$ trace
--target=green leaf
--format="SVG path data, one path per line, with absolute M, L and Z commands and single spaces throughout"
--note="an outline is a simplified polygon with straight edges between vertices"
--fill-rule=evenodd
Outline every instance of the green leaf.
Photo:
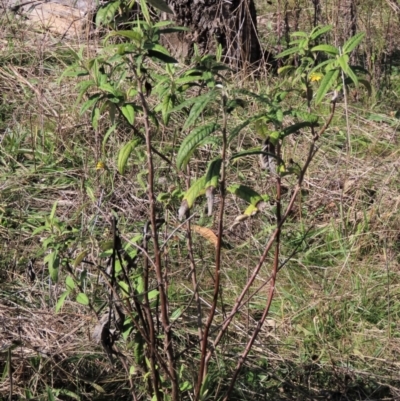
M 369 71 L 364 68 L 364 67 L 357 65 L 350 65 L 351 68 L 355 73 L 360 74 L 370 75 Z
M 98 9 L 96 13 L 96 18 L 95 22 L 97 26 L 106 25 L 108 25 L 114 18 L 120 6 L 120 0 L 118 0 L 106 4 Z
M 303 39 L 298 41 L 298 45 L 299 53 L 300 55 L 304 55 L 304 50 L 308 48 L 309 42 L 309 40 L 307 39 Z
M 218 182 L 220 174 L 220 170 L 222 163 L 222 159 L 219 157 L 210 162 L 206 175 L 205 184 L 205 188 L 214 187 L 215 189 L 218 185 Z
M 292 72 L 295 68 L 294 66 L 288 65 L 287 66 L 279 67 L 277 71 L 279 75 L 284 76 L 285 76 L 290 72 Z
M 263 104 L 265 104 L 269 106 L 272 106 L 271 99 L 269 96 L 265 96 L 256 94 L 250 91 L 243 89 L 239 90 L 237 92 L 248 96 L 253 98 L 257 101 Z M 264 113 L 265 115 L 265 112 Z
M 105 148 L 107 141 L 109 137 L 115 130 L 117 126 L 117 124 L 113 124 L 107 131 L 102 141 L 102 152 L 104 156 L 105 154 Z
M 67 291 L 69 292 L 74 290 L 75 288 L 75 283 L 72 277 L 71 276 L 67 276 L 66 279 L 66 283 Z
M 214 100 L 216 96 L 216 92 L 215 91 L 211 91 L 204 97 L 198 97 L 196 101 L 191 109 L 188 117 L 183 127 L 181 128 L 184 130 L 188 128 L 193 125 L 206 107 L 210 102 Z
M 60 389 L 58 390 L 60 395 L 65 395 L 71 398 L 75 399 L 79 401 L 81 400 L 80 396 L 73 392 L 69 390 L 65 389 Z
M 185 169 L 189 161 L 190 157 L 195 150 L 204 140 L 218 129 L 220 125 L 213 123 L 203 126 L 201 126 L 194 129 L 192 131 L 183 141 L 179 149 L 177 156 L 177 160 L 176 164 L 178 169 Z
M 340 71 L 339 69 L 335 69 L 327 72 L 321 82 L 315 97 L 315 104 L 319 104 L 322 100 L 326 94 L 332 87 L 336 82 L 339 75 Z
M 368 94 L 368 96 L 371 96 L 372 92 L 372 88 L 370 82 L 364 79 L 358 79 L 359 83 L 363 85 L 367 90 Z
M 301 31 L 297 31 L 290 34 L 291 37 L 300 37 L 307 38 L 308 36 L 309 35 L 305 32 Z
M 99 86 L 99 89 L 107 93 L 111 94 L 116 97 L 121 96 L 121 93 L 109 83 L 107 82 L 103 83 Z
M 264 118 L 257 121 L 256 121 L 254 125 L 256 129 L 257 134 L 261 136 L 261 138 L 267 138 L 265 137 L 269 135 L 269 130 L 267 124 L 272 123 L 275 127 L 279 127 L 283 124 L 277 120 L 276 111 L 276 110 L 273 111 L 268 113 L 264 115 Z
M 272 144 L 276 146 L 281 138 L 281 132 L 277 131 L 272 131 L 268 136 Z
M 92 81 L 94 80 L 92 79 L 89 80 L 80 82 L 76 85 L 76 87 L 79 91 L 79 102 L 82 97 L 87 91 L 87 90 L 93 86 L 96 86 L 96 82 Z
M 119 281 L 118 283 L 123 292 L 125 296 L 124 298 L 129 295 L 129 286 L 126 282 L 122 281 Z
M 314 28 L 310 35 L 310 39 L 313 40 L 314 40 L 325 33 L 329 32 L 332 28 L 331 24 L 323 27 L 318 26 Z
M 166 20 L 164 21 L 160 21 L 154 24 L 153 27 L 156 28 L 161 28 L 172 24 L 172 21 Z
M 89 65 L 88 63 L 89 68 L 92 72 L 92 74 L 97 85 L 100 85 L 101 79 L 100 80 L 101 74 L 99 66 L 99 61 L 102 62 L 101 58 L 95 58 L 90 60 L 89 61 Z
M 317 127 L 318 123 L 319 118 L 317 115 L 306 112 L 299 110 L 294 110 L 292 113 L 292 115 L 302 120 L 313 124 Z
M 68 291 L 63 292 L 60 296 L 56 304 L 55 311 L 57 314 L 62 308 L 66 298 L 70 293 L 70 291 L 66 290 Z
M 61 76 L 60 78 L 62 81 L 62 78 L 67 77 L 78 77 L 85 76 L 89 75 L 88 71 L 84 69 L 80 68 L 75 67 L 77 66 L 72 66 L 68 68 L 67 68 Z
M 259 212 L 259 210 L 255 205 L 251 204 L 244 210 L 243 214 L 245 216 L 251 217 L 255 215 Z
M 148 3 L 157 9 L 164 12 L 171 14 L 173 14 L 173 12 L 166 3 L 162 0 L 147 0 Z
M 197 96 L 199 97 L 193 97 L 188 99 L 176 106 L 171 110 L 171 113 L 179 111 L 192 105 L 197 102 L 201 102 L 205 100 L 205 99 L 209 99 L 210 95 L 210 93 L 213 93 L 215 98 L 215 94 L 214 90 L 203 95 Z
M 277 109 L 276 112 L 276 120 L 281 124 L 283 121 L 284 116 L 283 113 L 282 109 Z
M 76 298 L 76 301 L 81 304 L 84 305 L 89 305 L 89 299 L 85 293 L 79 293 Z
M 309 71 L 309 76 L 313 73 L 321 70 L 325 68 L 326 70 L 333 69 L 337 66 L 337 64 L 336 59 L 328 59 L 316 65 L 313 69 Z
M 159 51 L 150 49 L 149 51 L 148 49 L 148 55 L 149 57 L 157 59 L 163 62 L 168 63 L 175 64 L 179 62 L 174 58 L 171 56 L 166 54 Z
M 106 106 L 108 109 L 108 111 L 111 123 L 112 123 L 114 127 L 115 123 L 115 119 L 116 109 L 116 104 L 110 101 L 108 101 L 107 103 L 106 101 Z
M 333 55 L 339 55 L 339 52 L 337 48 L 331 45 L 327 44 L 323 44 L 315 46 L 311 50 L 312 52 L 321 51 Z
M 136 284 L 135 288 L 138 294 L 141 295 L 145 290 L 145 284 L 144 280 L 142 276 L 138 276 L 137 278 L 136 276 Z
M 85 382 L 91 385 L 95 390 L 101 394 L 105 394 L 106 392 L 102 387 L 94 382 L 91 381 L 81 377 L 80 379 L 84 382 Z
M 163 123 L 166 125 L 168 125 L 170 116 L 170 113 L 173 108 L 173 97 L 172 95 L 168 93 L 163 98 L 161 111 L 162 113 Z
M 176 26 L 172 27 L 161 29 L 159 31 L 160 34 L 164 34 L 177 33 L 185 31 L 190 31 L 190 28 L 186 27 L 183 27 Z
M 354 72 L 350 67 L 349 65 L 348 67 L 348 71 L 347 69 L 346 73 L 348 76 L 353 82 L 357 87 L 359 82 L 358 78 Z
M 185 392 L 192 389 L 192 386 L 190 382 L 186 381 L 181 384 L 180 385 L 180 390 L 181 392 Z
M 148 296 L 149 300 L 155 299 L 159 294 L 159 291 L 155 289 L 153 290 L 152 290 L 148 292 Z
M 117 164 L 118 172 L 122 175 L 124 174 L 128 159 L 133 150 L 139 142 L 139 139 L 135 139 L 128 142 L 124 145 L 122 147 L 119 152 Z
M 274 102 L 278 103 L 278 104 L 282 102 L 287 96 L 289 93 L 289 91 L 287 91 L 283 90 L 285 91 L 280 91 L 276 93 L 275 92 L 274 98 Z
M 275 153 L 271 153 L 263 151 L 262 151 L 260 147 L 256 147 L 258 148 L 255 148 L 240 152 L 233 154 L 230 158 L 231 161 L 235 160 L 235 159 L 244 157 L 248 156 L 259 155 L 264 155 L 275 158 L 280 162 L 278 163 L 283 163 L 282 159 L 279 158 Z
M 349 56 L 346 54 L 344 54 L 337 58 L 337 61 L 342 70 L 347 74 L 350 67 L 349 66 Z
M 92 111 L 91 117 L 91 121 L 92 125 L 95 130 L 98 128 L 98 124 L 100 117 L 100 109 L 97 107 L 95 107 Z
M 119 36 L 124 37 L 129 39 L 135 42 L 140 45 L 141 44 L 143 39 L 143 35 L 141 32 L 134 30 L 117 30 L 119 31 L 110 32 L 112 33 L 108 34 L 105 40 L 106 42 L 110 37 Z
M 375 114 L 370 114 L 367 119 L 371 121 L 384 122 L 388 124 L 391 124 L 393 121 L 393 119 L 385 115 Z
M 300 50 L 299 47 L 296 46 L 288 49 L 282 52 L 275 56 L 276 59 L 282 58 L 297 53 L 299 53 Z
M 229 100 L 226 106 L 226 109 L 228 113 L 230 113 L 235 109 L 238 107 L 246 108 L 246 103 L 243 99 L 239 98 L 238 98 L 236 99 Z
M 58 279 L 59 267 L 60 259 L 58 255 L 58 250 L 56 250 L 46 255 L 45 259 L 44 257 L 44 262 L 48 264 L 49 273 L 51 278 L 54 283 L 58 283 Z
M 227 190 L 236 196 L 255 206 L 260 200 L 263 200 L 263 197 L 257 192 L 251 188 L 247 186 L 239 184 L 234 184 L 227 188 Z
M 140 366 L 142 363 L 144 355 L 144 340 L 140 332 L 136 332 L 134 338 L 134 355 L 136 364 Z
M 50 214 L 49 219 L 52 220 L 55 218 L 55 215 L 57 207 L 58 201 L 55 201 L 53 204 L 52 209 Z
M 76 258 L 75 259 L 73 263 L 73 267 L 75 268 L 79 266 L 88 254 L 88 251 L 86 250 L 81 252 L 80 252 Z
M 343 53 L 346 54 L 350 53 L 353 50 L 357 47 L 362 40 L 364 38 L 365 34 L 364 32 L 360 32 L 355 35 L 347 41 L 346 42 L 343 46 Z
M 100 99 L 102 95 L 100 94 L 97 94 L 90 96 L 88 101 L 85 102 L 82 106 L 80 111 L 80 115 L 81 115 L 87 110 L 96 104 L 99 99 Z
M 126 104 L 122 106 L 121 107 L 121 111 L 124 116 L 128 122 L 131 126 L 134 124 L 135 116 L 135 109 L 133 105 L 131 104 Z
M 183 200 L 187 202 L 188 207 L 191 208 L 193 205 L 197 197 L 204 193 L 206 179 L 205 175 L 194 182 L 191 186 L 186 192 L 184 196 Z
M 46 387 L 47 397 L 48 401 L 56 401 L 55 397 L 54 396 L 51 388 L 50 387 Z
M 139 0 L 142 13 L 147 23 L 150 24 L 151 22 L 151 20 L 148 8 L 146 2 L 148 0 Z
M 182 308 L 179 308 L 177 309 L 172 313 L 170 318 L 172 322 L 176 320 L 181 316 L 183 311 Z
M 176 79 L 175 82 L 176 86 L 182 86 L 186 85 L 190 83 L 197 83 L 199 79 L 199 77 L 195 75 L 189 75 L 191 76 L 186 76 Z
M 314 127 L 318 125 L 317 123 L 307 122 L 309 121 L 305 121 L 303 122 L 299 122 L 292 125 L 283 129 L 283 136 L 281 137 L 285 137 L 291 134 L 296 132 L 301 129 L 307 127 Z
M 232 143 L 230 142 L 239 134 L 241 130 L 249 125 L 253 120 L 253 118 L 250 118 L 248 119 L 239 125 L 234 128 L 231 132 L 228 138 L 228 143 Z

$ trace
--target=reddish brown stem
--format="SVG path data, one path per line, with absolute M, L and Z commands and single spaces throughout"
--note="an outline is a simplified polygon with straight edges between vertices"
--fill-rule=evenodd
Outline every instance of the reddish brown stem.
M 218 345 L 234 317 L 243 304 L 243 299 L 257 276 L 271 248 L 281 227 L 285 222 L 288 216 L 292 210 L 296 199 L 301 187 L 306 172 L 311 161 L 315 154 L 315 143 L 323 134 L 331 123 L 335 110 L 336 103 L 333 100 L 331 107 L 331 113 L 323 127 L 322 127 L 318 133 L 313 134 L 313 138 L 306 161 L 298 178 L 298 182 L 283 216 L 280 223 L 271 235 L 270 239 L 267 243 L 263 253 L 249 280 L 246 284 L 236 301 L 231 312 L 224 322 L 216 338 L 213 343 L 213 350 Z M 212 349 L 207 353 L 206 362 L 208 362 L 212 355 Z
M 225 94 L 222 94 L 223 102 L 223 113 L 222 136 L 222 148 L 221 155 L 222 161 L 220 179 L 220 195 L 221 199 L 219 208 L 218 221 L 218 233 L 216 249 L 215 261 L 214 288 L 213 301 L 204 330 L 201 345 L 201 351 L 200 366 L 196 391 L 195 400 L 199 400 L 203 379 L 206 375 L 207 367 L 207 350 L 209 333 L 213 321 L 218 300 L 220 283 L 221 255 L 222 247 L 223 225 L 223 220 L 225 209 L 225 166 L 227 142 L 227 114 L 225 108 L 227 99 Z
M 143 92 L 143 80 L 137 77 L 138 87 L 138 91 L 143 108 L 145 135 L 147 151 L 147 159 L 149 172 L 148 177 L 148 193 L 150 204 L 150 217 L 152 234 L 155 260 L 155 269 L 160 299 L 161 319 L 164 335 L 164 350 L 166 354 L 168 363 L 168 374 L 171 380 L 171 384 L 172 392 L 171 396 L 173 401 L 179 401 L 179 388 L 176 370 L 176 364 L 173 351 L 172 330 L 169 322 L 168 311 L 168 301 L 164 283 L 161 258 L 156 221 L 156 201 L 154 191 L 154 176 L 153 153 L 153 148 L 151 142 L 151 131 L 148 105 Z M 162 396 L 159 387 L 154 390 L 158 401 Z M 158 377 L 157 368 L 152 366 L 152 370 L 153 376 Z M 156 343 L 155 337 L 152 343 L 152 348 L 155 352 Z M 155 324 L 151 321 L 153 328 Z
M 269 313 L 275 291 L 276 279 L 279 267 L 280 243 L 281 230 L 282 226 L 281 205 L 281 177 L 277 175 L 276 182 L 277 193 L 276 200 L 276 208 L 277 230 L 275 238 L 275 251 L 269 295 L 266 306 L 260 319 L 257 324 L 252 336 L 248 342 L 236 366 L 230 385 L 224 398 L 224 401 L 227 401 L 235 385 L 237 378 L 246 359 Z M 280 157 L 280 151 L 278 146 L 278 154 Z

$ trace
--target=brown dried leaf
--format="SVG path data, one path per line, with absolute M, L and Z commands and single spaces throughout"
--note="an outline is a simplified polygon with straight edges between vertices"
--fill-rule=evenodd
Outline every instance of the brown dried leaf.
M 211 229 L 204 227 L 196 225 L 193 225 L 192 228 L 193 231 L 199 234 L 204 238 L 214 245 L 216 248 L 218 240 L 217 237 Z

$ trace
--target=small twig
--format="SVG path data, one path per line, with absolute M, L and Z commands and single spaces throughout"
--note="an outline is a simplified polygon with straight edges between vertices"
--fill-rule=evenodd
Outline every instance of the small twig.
M 301 187 L 306 172 L 310 163 L 316 152 L 315 145 L 317 141 L 323 134 L 331 123 L 335 111 L 336 99 L 332 99 L 331 113 L 327 121 L 318 133 L 313 133 L 313 138 L 306 161 L 299 175 L 298 181 L 285 212 L 282 217 L 280 225 L 275 229 L 267 243 L 257 265 L 254 269 L 250 278 L 242 290 L 233 307 L 231 312 L 226 319 L 213 343 L 213 350 L 218 345 L 230 324 L 230 323 L 242 304 L 243 299 L 257 276 L 275 240 L 276 236 L 280 229 L 280 228 L 285 222 L 293 208 L 296 199 Z M 212 349 L 207 354 L 207 363 L 212 355 Z
M 341 70 L 341 74 L 343 89 L 344 102 L 345 106 L 346 125 L 346 129 L 347 149 L 347 157 L 349 157 L 350 156 L 352 152 L 350 130 L 349 122 L 348 103 L 347 89 L 346 89 L 344 72 L 342 68 Z M 340 46 L 339 49 L 340 55 L 342 55 L 342 50 Z
M 195 260 L 194 256 L 192 236 L 191 229 L 191 219 L 190 217 L 186 219 L 186 227 L 187 245 L 190 264 L 190 274 L 192 282 L 193 291 L 193 295 L 192 299 L 194 299 L 196 303 L 197 315 L 197 326 L 199 342 L 201 343 L 203 337 L 202 322 L 202 312 L 200 296 L 198 291 L 199 285 L 197 277 L 197 272 Z M 190 187 L 190 174 L 187 175 L 186 183 L 187 191 Z
M 237 378 L 246 359 L 253 346 L 254 343 L 269 313 L 275 291 L 276 279 L 279 268 L 280 244 L 280 239 L 282 226 L 281 203 L 281 191 L 282 187 L 281 178 L 278 174 L 276 180 L 276 188 L 277 192 L 275 201 L 276 205 L 276 216 L 277 228 L 275 238 L 275 250 L 273 266 L 271 277 L 271 283 L 267 303 L 254 331 L 250 339 L 247 343 L 244 350 L 240 356 L 228 389 L 224 398 L 224 401 L 228 400 L 236 382 Z M 280 147 L 279 143 L 276 150 L 279 157 L 280 155 Z
M 227 95 L 222 93 L 223 118 L 222 127 L 222 145 L 221 158 L 222 160 L 220 178 L 220 203 L 218 221 L 218 232 L 216 249 L 215 260 L 214 287 L 213 301 L 203 333 L 203 337 L 201 345 L 201 350 L 200 365 L 196 390 L 195 395 L 195 401 L 199 400 L 201 395 L 201 388 L 203 383 L 203 379 L 206 375 L 207 365 L 207 349 L 209 333 L 213 320 L 218 300 L 220 281 L 221 258 L 222 248 L 223 223 L 225 208 L 225 199 L 226 195 L 225 190 L 226 181 L 225 183 L 226 175 L 225 166 L 227 146 L 227 110 L 226 112 Z
M 150 111 L 143 90 L 143 77 L 139 77 L 135 68 L 132 68 L 136 76 L 138 92 L 143 109 L 146 146 L 148 168 L 149 172 L 148 177 L 148 195 L 150 203 L 150 217 L 154 250 L 155 262 L 155 270 L 158 286 L 160 301 L 161 319 L 164 335 L 164 349 L 168 363 L 168 374 L 170 378 L 172 390 L 171 393 L 172 401 L 179 401 L 179 388 L 172 339 L 172 329 L 169 322 L 168 309 L 168 299 L 164 283 L 161 258 L 159 241 L 156 222 L 156 201 L 154 191 L 154 176 L 153 153 L 157 153 L 153 147 L 151 141 Z M 154 358 L 151 358 L 152 370 L 152 374 L 155 386 L 154 390 L 157 401 L 161 401 L 162 397 L 161 388 L 156 365 L 154 363 Z M 154 333 L 151 342 L 151 349 L 155 356 L 156 340 Z M 148 324 L 153 325 L 153 321 Z
M 12 401 L 13 395 L 13 380 L 12 373 L 11 354 L 11 347 L 9 347 L 7 353 L 7 360 L 9 379 L 10 384 L 9 401 Z
M 163 249 L 176 232 L 188 222 L 192 219 L 197 216 L 197 213 L 195 213 L 191 215 L 185 220 L 176 227 L 168 236 L 164 242 L 160 247 L 161 252 Z

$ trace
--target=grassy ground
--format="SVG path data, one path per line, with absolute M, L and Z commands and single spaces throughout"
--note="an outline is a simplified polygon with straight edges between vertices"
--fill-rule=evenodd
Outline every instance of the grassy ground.
M 107 122 L 103 119 L 98 130 L 92 130 L 89 113 L 79 114 L 74 80 L 58 80 L 63 71 L 72 61 L 69 49 L 78 45 L 61 43 L 49 36 L 31 34 L 18 21 L 3 20 L 0 36 L 0 164 L 0 239 L 0 290 L 0 372 L 0 397 L 7 398 L 11 392 L 14 399 L 111 399 L 131 399 L 126 372 L 119 363 L 112 365 L 103 349 L 92 338 L 96 320 L 92 311 L 68 297 L 60 313 L 55 313 L 57 301 L 65 289 L 66 270 L 61 270 L 58 283 L 52 283 L 45 263 L 46 245 L 65 243 L 64 255 L 74 260 L 84 250 L 87 260 L 103 261 L 101 244 L 110 237 L 110 211 L 115 210 L 120 218 L 119 227 L 123 240 L 129 240 L 141 233 L 147 216 L 145 155 L 139 150 L 128 166 L 130 174 L 122 176 L 117 173 L 116 154 L 131 133 L 123 124 L 105 141 Z M 233 399 L 309 400 L 400 400 L 400 349 L 399 202 L 398 80 L 395 62 L 390 60 L 391 70 L 376 61 L 372 66 L 374 86 L 372 96 L 367 99 L 364 92 L 352 94 L 348 107 L 341 101 L 333 122 L 319 144 L 319 151 L 307 174 L 301 198 L 284 231 L 281 263 L 286 263 L 279 274 L 276 294 L 268 320 L 238 381 Z M 261 254 L 274 222 L 272 212 L 266 212 L 225 233 L 231 248 L 224 251 L 222 271 L 224 307 L 218 309 L 219 320 L 226 314 Z M 234 328 L 211 370 L 214 381 L 221 388 L 227 385 L 223 374 L 228 375 L 266 302 L 268 286 L 264 286 L 237 316 Z M 190 301 L 192 297 L 185 232 L 177 230 L 163 259 L 171 272 L 170 288 L 172 309 Z M 366 28 L 376 60 L 390 48 L 395 51 L 396 41 L 384 35 L 391 14 L 383 1 L 379 8 L 367 3 L 360 10 L 360 29 Z M 194 233 L 195 257 L 202 275 L 200 292 L 205 306 L 210 304 L 214 258 L 211 245 L 199 234 Z M 228 179 L 251 185 L 263 193 L 273 190 L 273 185 L 254 160 L 240 163 Z M 102 304 L 102 290 L 97 271 L 92 265 L 83 269 L 77 264 L 76 273 L 87 272 L 86 289 L 96 307 Z M 272 23 L 259 26 L 265 47 L 278 45 L 270 34 L 275 28 L 276 5 L 259 4 L 260 15 Z M 167 193 L 184 184 L 159 160 L 156 174 L 158 191 Z M 292 139 L 285 149 L 285 158 L 302 162 L 309 137 L 301 135 Z M 193 336 L 194 328 L 189 309 L 177 329 L 177 342 L 182 341 L 182 351 Z M 176 215 L 179 205 L 172 201 L 163 207 L 167 221 L 160 241 L 165 241 L 177 225 Z M 279 78 L 271 76 L 255 81 L 231 76 L 231 82 L 264 92 Z M 170 158 L 174 156 L 175 131 L 166 130 L 160 133 L 160 146 Z M 228 229 L 245 205 L 229 197 L 226 224 Z M 250 128 L 238 138 L 238 149 L 256 145 L 259 140 Z M 127 357 L 128 367 L 133 358 L 132 341 L 120 340 L 118 350 Z M 213 148 L 207 145 L 198 155 L 198 170 L 205 166 L 205 158 L 213 155 Z M 204 216 L 199 204 L 200 218 L 195 223 L 215 229 L 216 221 Z M 269 278 L 270 259 L 257 279 L 257 287 Z M 36 276 L 34 281 L 28 280 L 27 271 L 31 259 Z M 181 362 L 194 377 L 192 362 L 189 357 Z M 93 54 L 98 43 L 89 43 L 86 51 Z M 247 118 L 240 110 L 235 117 L 237 123 Z M 106 163 L 107 169 L 95 169 L 99 159 Z M 371 15 L 379 15 L 380 25 L 371 21 Z M 351 151 L 345 151 L 348 136 L 351 142 Z M 374 56 L 365 51 L 366 61 Z M 51 215 L 56 200 L 57 210 Z

